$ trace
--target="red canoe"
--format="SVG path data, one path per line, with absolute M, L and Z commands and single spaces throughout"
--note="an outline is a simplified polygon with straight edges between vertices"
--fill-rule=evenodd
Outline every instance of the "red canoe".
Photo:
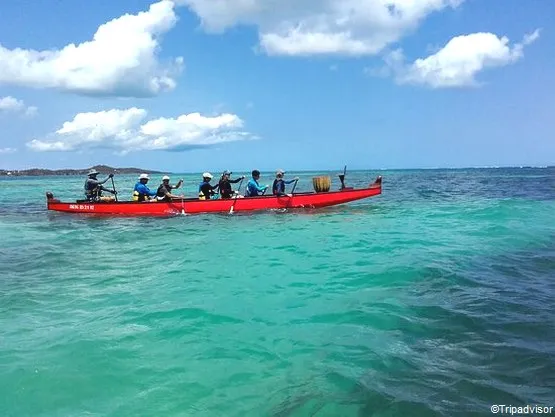
M 342 204 L 375 196 L 381 194 L 382 186 L 382 177 L 380 176 L 366 188 L 357 189 L 347 188 L 336 191 L 294 193 L 292 197 L 267 195 L 252 197 L 225 199 L 201 200 L 194 198 L 176 199 L 170 202 L 137 202 L 131 201 L 109 202 L 97 202 L 91 203 L 79 200 L 74 203 L 61 201 L 55 198 L 51 192 L 46 193 L 48 210 L 70 213 L 105 215 L 140 216 L 168 216 L 182 214 L 229 212 L 282 209 L 318 208 Z

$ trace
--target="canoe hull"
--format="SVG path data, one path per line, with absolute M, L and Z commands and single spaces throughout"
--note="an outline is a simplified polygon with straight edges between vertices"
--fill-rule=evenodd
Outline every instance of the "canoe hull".
M 170 216 L 182 214 L 221 213 L 229 213 L 233 205 L 233 212 L 285 209 L 320 208 L 342 204 L 375 196 L 381 194 L 381 176 L 376 181 L 367 188 L 355 189 L 348 189 L 318 193 L 295 193 L 292 197 L 284 196 L 277 197 L 272 195 L 231 199 L 201 200 L 195 199 L 177 199 L 170 202 L 135 202 L 131 201 L 117 202 L 97 202 L 93 203 L 81 202 L 62 202 L 54 198 L 51 193 L 47 193 L 47 210 L 69 213 L 120 216 Z

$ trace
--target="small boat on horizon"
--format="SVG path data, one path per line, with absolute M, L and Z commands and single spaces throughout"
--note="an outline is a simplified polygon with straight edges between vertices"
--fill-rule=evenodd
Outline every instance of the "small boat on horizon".
M 131 201 L 108 201 L 90 202 L 86 200 L 77 200 L 73 202 L 64 202 L 54 197 L 53 193 L 46 192 L 47 207 L 49 211 L 77 214 L 89 214 L 111 216 L 168 216 L 190 214 L 213 213 L 226 213 L 282 209 L 315 209 L 343 204 L 379 195 L 382 193 L 382 177 L 378 176 L 375 181 L 364 188 L 345 187 L 344 180 L 344 175 L 340 175 L 341 185 L 340 190 L 332 191 L 328 188 L 330 183 L 328 176 L 323 186 L 316 180 L 323 177 L 317 177 L 313 179 L 315 191 L 294 193 L 289 196 L 262 195 L 250 197 L 235 196 L 229 199 L 222 199 L 200 200 L 196 198 L 181 198 L 170 201 L 143 202 Z

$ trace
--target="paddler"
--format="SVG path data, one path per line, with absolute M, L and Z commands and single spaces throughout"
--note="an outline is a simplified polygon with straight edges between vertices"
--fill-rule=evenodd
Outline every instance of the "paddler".
M 156 196 L 156 192 L 149 189 L 147 185 L 149 178 L 148 174 L 144 173 L 139 175 L 139 181 L 135 185 L 133 193 L 133 198 L 132 196 L 133 201 L 137 201 L 141 202 L 148 201 L 157 201 L 152 199 L 152 197 Z
M 112 194 L 117 194 L 116 190 L 111 190 L 106 188 L 101 185 L 105 183 L 110 179 L 113 178 L 113 174 L 109 174 L 105 180 L 101 181 L 97 180 L 98 171 L 92 168 L 88 173 L 88 177 L 85 182 L 84 187 L 84 191 L 86 199 L 91 202 L 102 201 L 110 201 L 114 200 L 114 197 L 102 197 L 102 191 L 106 191 Z
M 261 195 L 268 187 L 268 185 L 262 186 L 259 185 L 258 181 L 260 178 L 260 171 L 256 170 L 253 170 L 251 174 L 252 174 L 252 179 L 250 179 L 247 185 L 246 190 L 245 197 L 251 197 Z
M 174 186 L 170 185 L 170 177 L 166 175 L 162 177 L 162 181 L 161 185 L 157 188 L 156 199 L 158 201 L 171 201 L 171 199 L 175 199 L 184 198 L 184 195 L 177 196 L 172 194 L 170 190 L 180 188 L 183 182 L 183 179 L 180 179 L 178 183 Z
M 218 185 L 219 187 L 220 197 L 223 199 L 228 199 L 232 197 L 235 193 L 232 188 L 231 184 L 237 183 L 246 177 L 242 176 L 234 180 L 229 179 L 232 172 L 226 170 L 223 173 Z
M 211 173 L 205 172 L 203 175 L 203 182 L 199 184 L 199 200 L 209 200 L 212 196 L 216 194 L 215 190 L 218 189 L 219 185 L 213 186 L 210 183 L 213 177 Z
M 273 183 L 272 189 L 273 195 L 280 196 L 285 196 L 292 197 L 292 194 L 285 193 L 285 185 L 290 184 L 299 180 L 298 176 L 291 180 L 287 181 L 283 179 L 285 173 L 282 169 L 278 169 L 276 173 L 276 178 Z

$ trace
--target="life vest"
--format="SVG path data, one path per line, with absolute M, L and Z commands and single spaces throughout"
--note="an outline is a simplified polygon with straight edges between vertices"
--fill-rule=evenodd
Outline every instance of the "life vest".
M 167 188 L 164 184 L 162 184 L 158 187 L 157 192 L 155 199 L 158 201 L 169 201 L 170 199 L 166 197 L 166 192 L 171 193 L 172 188 L 169 184 Z
M 85 182 L 84 187 L 84 191 L 85 195 L 88 200 L 94 200 L 98 199 L 100 195 L 99 190 L 100 192 L 100 187 L 91 182 L 90 183 L 88 178 Z
M 91 200 L 95 200 L 99 198 L 99 193 L 97 189 L 92 189 L 94 190 L 87 190 L 85 193 L 85 195 L 86 199 Z
M 151 200 L 151 197 L 147 195 L 139 193 L 138 191 L 134 191 L 132 196 L 132 200 L 136 202 L 148 201 Z
M 212 189 L 213 188 L 209 182 L 203 182 L 199 184 L 199 190 L 198 197 L 199 195 L 199 200 L 210 200 L 213 192 Z M 208 195 L 204 194 L 203 188 L 207 189 L 208 193 Z
M 216 197 L 212 196 L 206 196 L 202 191 L 200 192 L 199 193 L 199 200 L 205 200 L 216 199 Z
M 143 202 L 144 201 L 151 201 L 152 199 L 148 192 L 150 192 L 150 190 L 145 184 L 141 184 L 139 181 L 135 186 L 133 191 L 132 198 L 133 201 Z M 143 192 L 139 191 L 141 189 L 146 192 Z M 138 187 L 140 189 L 138 190 L 137 190 Z

